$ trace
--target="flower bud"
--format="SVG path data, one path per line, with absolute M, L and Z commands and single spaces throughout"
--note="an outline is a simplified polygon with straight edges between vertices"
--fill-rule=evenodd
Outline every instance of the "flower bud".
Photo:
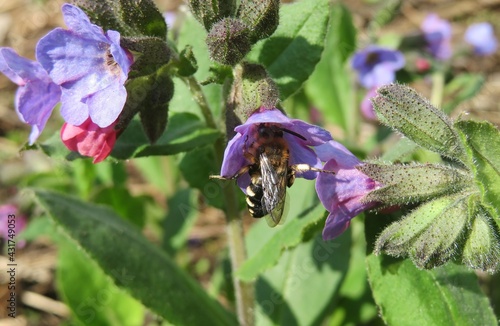
M 381 86 L 377 91 L 379 95 L 372 100 L 376 112 L 381 122 L 395 129 L 403 134 L 408 138 L 423 147 L 452 159 L 460 161 L 465 164 L 468 160 L 465 149 L 450 119 L 440 110 L 436 108 L 414 90 L 406 86 L 395 84 Z
M 252 43 L 254 43 L 261 39 L 266 38 L 273 34 L 277 27 L 279 22 L 279 10 L 280 0 L 243 0 L 240 5 L 237 16 L 246 24 L 251 32 L 250 38 Z
M 84 156 L 92 157 L 94 158 L 93 163 L 98 163 L 105 159 L 110 153 L 113 148 L 116 141 L 118 130 L 115 129 L 115 123 L 102 129 L 88 118 L 84 123 L 78 126 L 71 125 L 67 123 L 63 124 L 60 135 L 63 143 L 69 149 L 77 152 Z
M 469 209 L 469 199 L 470 193 L 462 192 L 451 196 L 446 196 L 424 203 L 402 219 L 391 224 L 382 232 L 375 244 L 375 253 L 379 254 L 383 251 L 394 256 L 404 256 L 408 255 L 418 268 L 432 268 L 443 264 L 453 256 L 459 253 L 464 234 L 470 220 Z
M 264 67 L 257 64 L 243 63 L 234 68 L 234 79 L 231 91 L 229 110 L 233 111 L 240 120 L 245 121 L 258 109 L 262 107 L 270 109 L 275 108 L 279 100 L 279 94 L 278 87 L 267 73 Z M 232 126 L 231 131 L 236 126 Z
M 236 0 L 188 0 L 189 7 L 194 16 L 205 28 L 208 32 L 212 27 L 213 25 L 224 18 L 233 16 L 236 10 Z
M 72 0 L 71 2 L 84 10 L 88 15 L 92 22 L 102 27 L 107 30 L 113 30 L 117 31 L 123 36 L 131 37 L 134 36 L 151 36 L 165 39 L 167 30 L 166 23 L 162 15 L 152 0 L 131 1 L 129 0 L 107 1 L 81 0 Z
M 500 232 L 498 227 L 489 213 L 484 207 L 480 206 L 479 205 L 475 213 L 475 217 L 470 226 L 470 232 L 464 246 L 462 259 L 465 264 L 472 268 L 479 269 L 492 273 L 496 271 L 500 268 Z
M 251 47 L 248 28 L 246 26 L 241 20 L 233 18 L 225 18 L 212 26 L 206 40 L 210 56 L 211 59 L 220 63 L 233 66 L 244 58 L 246 54 L 250 51 Z
M 444 194 L 452 194 L 458 192 L 474 183 L 473 176 L 465 170 L 443 165 L 433 164 L 412 164 L 404 165 L 400 164 L 390 165 L 373 164 L 367 163 L 358 167 L 360 171 L 384 185 L 385 186 L 371 192 L 365 196 L 365 200 L 369 202 L 379 202 L 389 206 L 419 202 L 431 199 Z

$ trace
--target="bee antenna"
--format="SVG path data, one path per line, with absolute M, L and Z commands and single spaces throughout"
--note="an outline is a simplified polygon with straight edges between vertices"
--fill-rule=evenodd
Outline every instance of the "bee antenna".
M 281 130 L 295 136 L 304 140 L 308 140 L 306 138 L 299 134 L 295 132 L 288 129 L 282 128 L 281 129 Z

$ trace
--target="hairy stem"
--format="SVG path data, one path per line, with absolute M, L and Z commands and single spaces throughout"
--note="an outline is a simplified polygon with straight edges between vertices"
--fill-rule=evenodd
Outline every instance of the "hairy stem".
M 227 223 L 227 230 L 228 244 L 230 251 L 230 257 L 233 274 L 233 279 L 239 324 L 245 326 L 250 326 L 254 325 L 254 315 L 253 311 L 254 295 L 253 283 L 246 283 L 239 280 L 234 276 L 234 272 L 241 266 L 246 259 L 246 249 L 244 239 L 243 229 L 238 206 L 238 202 L 236 194 L 237 192 L 233 183 L 228 183 L 221 187 L 226 206 L 225 212 Z M 207 101 L 197 80 L 193 77 L 186 77 L 184 79 L 201 110 L 207 125 L 212 128 L 218 128 Z M 225 147 L 225 142 L 222 136 L 214 143 L 214 149 L 218 165 L 221 165 Z

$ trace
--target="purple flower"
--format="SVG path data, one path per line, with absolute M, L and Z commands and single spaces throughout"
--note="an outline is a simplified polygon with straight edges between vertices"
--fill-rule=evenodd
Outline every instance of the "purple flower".
M 117 119 L 123 108 L 127 95 L 124 85 L 132 62 L 131 54 L 127 51 L 120 47 L 120 33 L 110 30 L 105 33 L 100 26 L 92 24 L 83 11 L 77 7 L 69 4 L 65 4 L 61 7 L 68 30 L 57 28 L 50 32 L 39 41 L 36 48 L 37 59 L 55 83 L 61 86 L 61 114 L 67 123 L 77 126 L 82 124 L 90 117 L 93 122 L 102 128 L 109 126 Z
M 325 143 L 332 139 L 329 132 L 321 128 L 297 119 L 290 119 L 277 109 L 267 110 L 262 108 L 257 112 L 252 114 L 244 124 L 237 126 L 234 130 L 238 133 L 229 142 L 226 148 L 221 169 L 221 176 L 229 178 L 235 175 L 244 167 L 253 164 L 244 156 L 256 141 L 255 137 L 258 132 L 258 128 L 260 124 L 273 125 L 285 129 L 290 132 L 283 132 L 283 138 L 288 143 L 289 151 L 289 165 L 302 164 L 307 164 L 313 167 L 321 168 L 322 164 L 315 151 L 311 148 Z M 248 172 L 238 178 L 238 183 L 241 189 L 245 192 L 250 182 L 250 177 Z M 297 176 L 309 179 L 315 179 L 317 172 L 308 171 L 306 172 L 297 172 Z M 296 136 L 301 135 L 304 139 Z
M 451 39 L 452 33 L 451 24 L 446 20 L 442 19 L 437 15 L 432 13 L 428 15 L 424 20 L 421 25 L 421 30 L 423 31 L 425 40 L 426 40 L 428 47 L 428 51 L 436 58 L 441 60 L 445 60 L 450 58 L 452 54 L 451 45 Z
M 25 229 L 27 223 L 26 218 L 24 215 L 19 214 L 17 206 L 10 204 L 0 205 L 0 238 L 7 240 L 11 239 L 15 240 L 20 233 Z M 25 241 L 16 241 L 17 247 L 21 248 L 25 246 Z M 10 231 L 8 230 L 14 230 L 14 232 Z M 12 228 L 9 224 L 13 226 Z
M 464 36 L 465 41 L 473 46 L 476 54 L 481 55 L 491 55 L 496 51 L 497 47 L 497 40 L 494 33 L 493 27 L 490 23 L 484 22 L 470 25 L 467 29 Z
M 8 77 L 13 82 L 19 86 L 15 98 L 15 106 L 17 114 L 22 121 L 32 126 L 32 130 L 29 139 L 30 145 L 34 143 L 44 128 L 51 114 L 53 109 L 60 99 L 61 95 L 60 87 L 52 82 L 51 78 L 38 62 L 29 60 L 20 56 L 13 50 L 9 48 L 0 48 L 0 71 Z
M 320 173 L 317 179 L 316 186 L 316 190 L 322 203 L 329 212 L 323 232 L 323 240 L 329 240 L 335 238 L 345 231 L 350 224 L 350 220 L 363 211 L 375 207 L 377 203 L 363 201 L 364 196 L 371 191 L 382 187 L 381 184 L 373 180 L 355 168 L 363 163 L 359 160 L 342 145 L 334 141 L 329 142 L 315 149 L 320 159 L 327 162 L 323 169 L 336 172 L 336 174 Z
M 368 120 L 377 120 L 377 117 L 374 111 L 372 101 L 371 103 L 371 98 L 375 97 L 377 94 L 377 87 L 373 87 L 367 91 L 361 103 L 361 112 L 364 117 Z
M 405 66 L 405 58 L 401 52 L 373 45 L 370 45 L 364 49 L 355 53 L 351 63 L 353 69 L 357 71 L 359 75 L 359 81 L 362 86 L 368 89 L 391 83 L 395 81 L 395 72 Z

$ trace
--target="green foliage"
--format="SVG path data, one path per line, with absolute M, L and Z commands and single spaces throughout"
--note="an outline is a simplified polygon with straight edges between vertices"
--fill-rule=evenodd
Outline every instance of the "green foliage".
M 309 79 L 305 85 L 305 90 L 313 105 L 320 110 L 330 123 L 334 123 L 346 129 L 351 127 L 348 121 L 354 110 L 354 95 L 351 88 L 352 82 L 350 75 L 347 69 L 347 60 L 356 48 L 356 31 L 352 21 L 351 15 L 347 8 L 340 4 L 334 4 L 330 14 L 328 33 L 326 36 L 326 45 L 320 61 Z
M 143 323 L 145 310 L 141 303 L 132 298 L 122 290 L 117 287 L 110 278 L 106 276 L 94 262 L 90 261 L 83 251 L 78 249 L 72 241 L 64 240 L 60 240 L 60 248 L 58 253 L 57 272 L 56 279 L 57 287 L 71 310 L 72 314 L 81 325 L 115 325 L 134 326 Z
M 324 48 L 324 41 L 328 26 L 329 12 L 328 0 L 310 0 L 282 6 L 280 13 L 280 23 L 277 29 L 270 38 L 257 43 L 247 57 L 248 60 L 260 63 L 265 67 L 278 86 L 280 93 L 280 99 L 284 100 L 296 92 L 309 77 L 320 59 Z
M 406 325 L 410 324 L 433 325 L 469 325 L 473 324 L 488 325 L 497 325 L 496 319 L 487 299 L 479 288 L 477 278 L 473 271 L 468 270 L 464 267 L 453 264 L 449 264 L 429 271 L 417 269 L 411 261 L 387 256 L 377 256 L 372 253 L 373 248 L 369 248 L 367 259 L 367 271 L 373 295 L 385 322 L 390 325 Z M 372 244 L 376 234 L 380 231 L 387 219 L 380 216 L 373 215 L 366 218 L 367 242 Z
M 500 146 L 496 146 L 500 143 L 500 131 L 491 124 L 486 122 L 460 121 L 454 125 L 463 133 L 463 139 L 468 148 L 467 152 L 470 157 L 471 166 L 470 167 L 474 172 L 476 176 L 476 181 L 480 188 L 483 194 L 483 198 L 493 207 L 497 210 L 500 205 Z M 496 211 L 496 220 L 499 225 L 498 211 Z
M 126 289 L 146 306 L 171 322 L 177 324 L 191 324 L 210 323 L 220 325 L 234 325 L 234 319 L 220 304 L 212 299 L 163 252 L 146 239 L 136 230 L 126 223 L 112 211 L 106 208 L 85 203 L 68 196 L 40 190 L 35 192 L 36 198 L 49 214 L 65 231 L 76 242 L 95 260 L 106 274 L 112 278 L 117 285 Z
M 169 125 L 161 137 L 153 145 L 149 145 L 149 141 L 146 137 L 141 127 L 137 121 L 133 120 L 117 141 L 112 153 L 112 156 L 118 159 L 125 159 L 133 157 L 138 157 L 154 155 L 170 155 L 191 150 L 191 149 L 213 143 L 221 135 L 218 131 L 204 126 L 203 122 L 194 115 L 187 113 L 180 113 L 171 116 Z

